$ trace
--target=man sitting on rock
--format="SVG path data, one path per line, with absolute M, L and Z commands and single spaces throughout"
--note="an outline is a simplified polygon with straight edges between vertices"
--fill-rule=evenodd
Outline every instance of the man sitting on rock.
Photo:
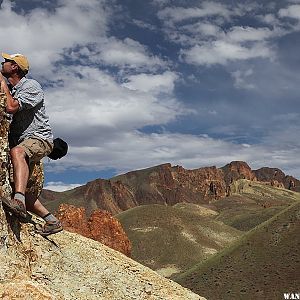
M 58 232 L 62 230 L 62 226 L 59 220 L 46 209 L 38 199 L 32 199 L 32 197 L 25 197 L 26 187 L 29 179 L 34 167 L 35 163 L 39 162 L 42 158 L 50 154 L 53 148 L 53 137 L 48 117 L 45 112 L 44 93 L 40 85 L 37 81 L 25 77 L 29 69 L 29 64 L 27 58 L 21 54 L 10 54 L 1 53 L 4 60 L 0 74 L 1 91 L 5 93 L 7 98 L 6 112 L 13 115 L 9 134 L 10 154 L 13 167 L 13 174 L 15 191 L 12 199 L 2 198 L 2 202 L 11 213 L 21 217 L 26 218 L 27 214 L 26 206 L 34 213 L 43 218 L 46 223 L 38 232 L 44 236 Z M 5 79 L 5 78 L 8 80 L 8 86 Z

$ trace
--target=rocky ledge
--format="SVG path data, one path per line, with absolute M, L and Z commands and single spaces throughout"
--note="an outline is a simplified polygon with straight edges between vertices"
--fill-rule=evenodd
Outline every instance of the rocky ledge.
M 20 224 L 17 219 L 8 215 L 4 216 L 2 208 L 0 208 L 2 228 L 8 220 L 8 225 L 5 231 L 0 232 L 2 239 L 0 251 L 0 299 L 22 299 L 26 300 L 45 299 L 108 299 L 112 300 L 131 299 L 159 299 L 163 300 L 190 299 L 205 299 L 172 281 L 160 276 L 149 268 L 143 266 L 124 255 L 98 242 L 74 233 L 64 231 L 46 238 L 42 237 L 35 233 L 33 224 Z

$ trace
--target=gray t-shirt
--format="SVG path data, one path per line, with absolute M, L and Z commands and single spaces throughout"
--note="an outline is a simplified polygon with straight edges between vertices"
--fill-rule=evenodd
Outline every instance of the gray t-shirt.
M 17 144 L 28 138 L 37 137 L 52 142 L 53 136 L 49 121 L 49 118 L 45 111 L 44 98 L 44 93 L 39 83 L 35 80 L 23 77 L 11 90 L 12 95 L 19 103 L 19 110 L 13 116 L 10 128 L 9 138 L 12 143 Z

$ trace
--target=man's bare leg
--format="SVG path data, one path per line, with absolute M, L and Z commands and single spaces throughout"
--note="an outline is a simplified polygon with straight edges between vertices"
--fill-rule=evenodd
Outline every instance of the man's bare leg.
M 20 193 L 25 194 L 25 192 L 29 176 L 29 168 L 28 164 L 26 160 L 26 154 L 23 148 L 21 147 L 15 146 L 17 147 L 12 148 L 10 152 L 13 166 L 14 173 L 14 177 L 15 191 Z
M 43 236 L 47 236 L 51 234 L 54 234 L 63 230 L 63 228 L 61 222 L 51 213 L 47 210 L 39 200 L 40 199 L 35 199 L 33 195 L 29 195 L 27 192 L 26 197 L 26 201 L 27 209 L 40 217 L 42 217 L 46 223 L 45 222 L 44 226 L 39 229 L 38 230 L 37 227 L 35 231 Z
M 43 205 L 39 200 L 34 198 L 33 195 L 26 193 L 26 204 L 27 210 L 37 215 L 38 216 L 43 218 L 45 216 L 49 214 L 49 212 Z
M 60 222 L 53 214 L 48 211 L 40 201 L 40 200 L 35 198 L 34 195 L 27 193 L 26 196 L 26 204 L 27 210 L 33 213 L 42 218 L 46 223 L 42 229 L 36 231 L 45 236 L 61 231 L 62 230 L 62 226 Z
M 14 214 L 26 218 L 27 214 L 25 200 L 25 193 L 29 175 L 29 168 L 26 159 L 26 154 L 23 148 L 17 146 L 12 148 L 10 152 L 14 171 L 15 195 L 10 199 L 4 198 L 3 197 L 2 202 L 7 208 L 10 211 Z

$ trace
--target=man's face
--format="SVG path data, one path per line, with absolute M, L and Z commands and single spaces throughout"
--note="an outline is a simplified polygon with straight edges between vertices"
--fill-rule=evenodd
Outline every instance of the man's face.
M 5 59 L 5 61 L 1 63 L 2 65 L 1 74 L 2 72 L 3 76 L 8 77 L 13 73 L 16 68 L 17 67 L 15 62 L 14 61 Z

